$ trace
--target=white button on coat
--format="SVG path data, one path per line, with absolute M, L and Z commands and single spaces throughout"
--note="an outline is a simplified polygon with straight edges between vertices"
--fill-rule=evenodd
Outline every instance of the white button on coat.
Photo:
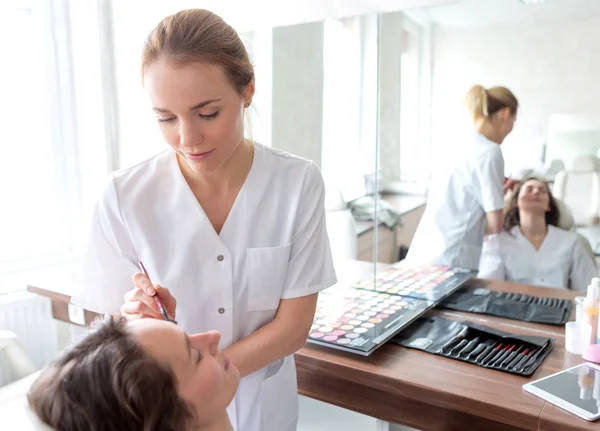
M 503 209 L 504 160 L 499 145 L 489 140 L 481 134 L 475 134 L 472 142 L 468 144 L 465 150 L 456 151 L 456 159 L 447 166 L 443 172 L 434 173 L 428 197 L 426 209 L 410 246 L 407 261 L 417 263 L 427 263 L 456 266 L 474 269 L 478 268 L 486 224 L 485 213 Z
M 178 301 L 177 322 L 189 334 L 217 329 L 221 334 L 220 349 L 230 346 L 273 320 L 281 299 L 296 298 L 316 293 L 334 284 L 336 280 L 326 229 L 324 206 L 324 184 L 320 173 L 313 163 L 285 152 L 255 144 L 254 160 L 246 180 L 219 235 L 214 229 L 183 177 L 174 152 L 170 149 L 140 164 L 113 174 L 94 214 L 90 242 L 85 256 L 81 282 L 72 299 L 73 303 L 93 311 L 118 314 L 125 293 L 132 289 L 131 275 L 138 270 L 136 261 L 143 261 L 153 282 L 169 288 Z M 235 429 L 239 431 L 278 431 L 293 428 L 297 419 L 297 385 L 294 361 L 291 355 L 243 379 L 228 412 Z
M 552 226 L 548 226 L 548 233 L 539 250 L 536 250 L 529 240 L 523 235 L 519 227 L 515 226 L 508 232 L 504 232 L 490 236 L 484 244 L 479 270 L 479 277 L 483 278 L 503 280 L 539 286 L 559 288 L 568 288 L 579 291 L 585 291 L 592 278 L 597 276 L 597 269 L 593 261 L 575 233 Z

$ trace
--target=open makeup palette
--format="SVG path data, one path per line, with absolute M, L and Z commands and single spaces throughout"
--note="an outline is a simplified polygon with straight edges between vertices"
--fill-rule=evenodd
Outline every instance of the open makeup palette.
M 428 266 L 412 267 L 399 263 L 388 268 L 381 273 L 376 280 L 369 279 L 348 287 L 333 286 L 320 294 L 314 321 L 308 338 L 309 342 L 347 351 L 366 356 L 368 355 L 456 290 L 466 281 L 475 275 L 476 271 L 440 266 Z

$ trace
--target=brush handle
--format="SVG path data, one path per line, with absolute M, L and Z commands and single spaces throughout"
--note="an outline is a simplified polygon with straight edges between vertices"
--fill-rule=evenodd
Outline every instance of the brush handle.
M 477 337 L 472 340 L 468 342 L 468 344 L 457 353 L 457 356 L 461 357 L 459 356 L 467 355 L 473 351 L 479 342 L 480 338 L 481 337 Z

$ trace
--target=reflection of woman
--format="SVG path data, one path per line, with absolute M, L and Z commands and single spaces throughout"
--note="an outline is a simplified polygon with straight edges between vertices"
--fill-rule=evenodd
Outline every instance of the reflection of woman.
M 104 323 L 45 370 L 31 388 L 28 397 L 30 405 L 41 420 L 57 431 L 93 430 L 200 431 L 228 431 L 232 428 L 225 409 L 233 398 L 239 383 L 239 372 L 218 349 L 219 335 L 216 331 L 188 336 L 174 324 L 154 319 L 144 319 L 131 322 L 110 320 Z
M 485 242 L 480 265 L 479 277 L 511 281 L 533 285 L 580 290 L 585 290 L 592 278 L 597 276 L 597 270 L 594 262 L 575 233 L 558 228 L 559 210 L 556 202 L 550 192 L 546 183 L 532 178 L 518 185 L 514 192 L 504 223 L 505 231 L 489 237 Z
M 508 134 L 512 131 L 517 112 L 518 102 L 514 95 L 505 87 L 494 87 L 487 90 L 480 86 L 475 86 L 467 93 L 466 104 L 474 120 L 476 132 L 466 150 L 457 155 L 457 160 L 450 164 L 446 172 L 434 176 L 428 197 L 427 206 L 407 255 L 407 260 L 419 263 L 432 263 L 470 268 L 474 269 L 478 268 L 484 234 L 498 232 L 502 227 L 502 218 L 504 183 L 504 162 L 500 146 Z
M 254 95 L 254 72 L 246 50 L 236 32 L 220 18 L 206 10 L 194 9 L 180 12 L 161 21 L 147 38 L 142 57 L 142 78 L 161 131 L 169 149 L 133 167 L 114 173 L 96 209 L 80 284 L 72 302 L 95 312 L 124 315 L 127 319 L 162 318 L 151 296 L 156 291 L 170 314 L 188 334 L 216 330 L 221 333 L 221 346 L 243 376 L 237 393 L 227 412 L 236 430 L 294 430 L 297 417 L 297 385 L 293 353 L 304 345 L 313 320 L 318 292 L 336 282 L 325 224 L 324 185 L 320 172 L 312 162 L 244 139 L 244 117 Z M 131 287 L 131 275 L 137 271 L 137 260 L 143 261 L 153 281 L 170 289 L 152 286 L 146 277 L 137 273 Z

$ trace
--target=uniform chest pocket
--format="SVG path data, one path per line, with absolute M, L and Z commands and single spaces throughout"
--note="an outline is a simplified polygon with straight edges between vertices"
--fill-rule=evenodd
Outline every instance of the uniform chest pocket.
M 250 311 L 255 311 L 274 310 L 278 308 L 286 277 L 290 253 L 291 245 L 274 247 L 247 248 L 247 260 L 249 275 L 249 284 L 248 307 Z

